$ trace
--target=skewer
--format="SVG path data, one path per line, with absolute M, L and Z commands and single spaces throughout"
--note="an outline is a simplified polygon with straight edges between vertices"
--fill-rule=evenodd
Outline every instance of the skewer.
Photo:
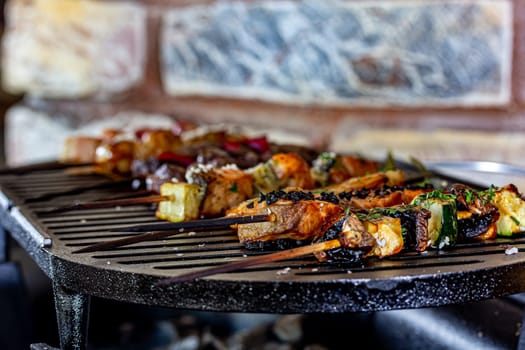
M 25 173 L 38 171 L 57 170 L 71 168 L 89 166 L 93 166 L 93 163 L 76 163 L 64 162 L 56 160 L 50 161 L 37 163 L 19 166 L 11 167 L 6 167 L 0 168 L 0 175 L 20 175 Z
M 25 203 L 29 203 L 42 201 L 49 200 L 56 197 L 66 195 L 77 194 L 89 190 L 101 189 L 105 188 L 114 187 L 122 185 L 130 185 L 135 179 L 123 179 L 119 180 L 113 180 L 101 182 L 94 184 L 83 186 L 79 186 L 64 190 L 65 191 L 59 191 L 44 193 L 40 195 L 34 197 L 30 197 L 25 200 Z
M 99 200 L 90 202 L 76 203 L 72 205 L 56 208 L 45 211 L 39 212 L 42 214 L 52 214 L 61 213 L 74 210 L 92 209 L 107 208 L 121 206 L 126 206 L 146 204 L 151 204 L 158 203 L 162 201 L 168 201 L 173 198 L 169 196 L 157 195 L 151 195 L 149 196 L 130 198 L 124 198 L 108 200 Z
M 200 278 L 216 274 L 229 272 L 238 270 L 257 265 L 300 257 L 318 252 L 325 251 L 341 247 L 341 243 L 338 238 L 331 240 L 305 246 L 263 255 L 251 257 L 241 260 L 191 272 L 179 275 L 179 276 L 168 278 L 156 283 L 157 286 L 166 286 L 174 283 L 194 280 Z
M 216 229 L 237 224 L 243 224 L 270 221 L 274 219 L 272 215 L 258 215 L 238 217 L 229 217 L 195 220 L 177 223 L 168 223 L 154 224 L 150 225 L 151 231 L 155 231 L 162 230 L 159 232 L 149 232 L 130 237 L 123 238 L 94 244 L 72 252 L 74 253 L 83 253 L 107 250 L 135 243 L 155 240 L 175 235 L 183 232 L 188 229 L 195 230 L 203 230 L 212 228 Z M 130 228 L 126 228 L 126 231 L 130 231 Z

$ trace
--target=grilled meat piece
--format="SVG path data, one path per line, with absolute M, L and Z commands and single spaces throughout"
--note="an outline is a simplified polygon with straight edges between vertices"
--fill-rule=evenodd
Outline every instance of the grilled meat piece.
M 99 171 L 104 174 L 122 174 L 127 175 L 131 173 L 131 168 L 134 157 L 135 142 L 129 140 L 117 140 L 106 143 L 102 143 L 97 147 L 95 161 L 99 167 Z
M 167 182 L 183 182 L 186 170 L 184 167 L 173 164 L 164 163 L 154 171 L 152 175 L 147 175 L 145 179 L 146 189 L 151 192 L 160 193 L 160 189 L 161 185 Z
M 216 168 L 209 166 L 196 165 L 189 168 L 186 173 L 186 178 L 189 184 L 196 184 L 200 186 L 204 189 L 204 196 L 200 208 L 202 217 L 208 217 L 221 216 L 228 210 L 253 197 L 253 179 L 251 175 L 246 172 L 241 170 L 234 166 L 228 166 L 220 168 Z
M 404 183 L 404 172 L 401 170 L 392 170 L 384 172 L 378 172 L 358 177 L 350 178 L 340 183 L 322 187 L 321 190 L 325 192 L 332 192 L 336 193 L 352 191 L 358 189 L 374 189 L 386 186 L 402 186 Z
M 341 240 L 341 247 L 325 251 L 314 253 L 315 257 L 320 261 L 327 261 L 342 260 L 346 262 L 359 262 L 363 256 L 371 251 L 376 245 L 376 240 L 365 228 L 363 224 L 355 214 L 351 213 L 338 221 L 327 230 L 324 235 L 314 239 L 312 243 L 317 243 L 337 239 Z
M 98 146 L 102 143 L 102 139 L 97 137 L 81 136 L 76 136 L 72 137 L 69 137 L 65 140 L 61 151 L 60 160 L 65 162 L 78 163 L 90 163 L 94 161 L 96 156 L 96 150 Z
M 315 188 L 315 184 L 312 177 L 311 177 L 309 164 L 301 157 L 295 153 L 279 153 L 274 155 L 273 155 L 269 161 L 276 176 L 279 188 L 290 187 L 298 187 L 306 190 Z
M 311 173 L 318 186 L 326 186 L 329 184 L 337 184 L 353 177 L 358 177 L 373 173 L 376 173 L 380 171 L 379 162 L 374 160 L 364 159 L 363 157 L 352 155 L 341 155 L 334 152 L 322 152 L 314 161 L 311 169 Z
M 142 159 L 155 158 L 165 152 L 176 152 L 177 150 L 182 144 L 181 138 L 173 133 L 172 130 L 158 129 L 144 129 L 136 134 L 138 140 L 135 142 L 134 155 L 134 159 Z
M 269 205 L 266 201 L 248 203 L 244 202 L 241 206 L 227 212 L 227 216 L 246 216 L 264 214 L 271 214 L 274 220 L 267 222 L 236 225 L 239 241 L 243 244 L 255 241 L 264 241 L 280 239 L 290 239 L 303 241 L 310 240 L 323 234 L 327 229 L 344 216 L 344 209 L 336 204 L 322 201 L 306 200 L 297 201 L 287 200 L 280 200 Z

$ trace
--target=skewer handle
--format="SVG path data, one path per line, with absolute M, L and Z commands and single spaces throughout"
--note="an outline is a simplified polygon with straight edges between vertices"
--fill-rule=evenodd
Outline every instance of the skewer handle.
M 286 260 L 336 248 L 340 247 L 341 243 L 338 239 L 334 239 L 328 241 L 317 243 L 311 245 L 295 248 L 274 253 L 251 257 L 241 260 L 192 272 L 180 275 L 175 277 L 162 280 L 155 285 L 159 286 L 164 286 L 179 282 L 189 281 L 216 274 L 229 272 L 238 270 L 252 266 L 278 261 Z

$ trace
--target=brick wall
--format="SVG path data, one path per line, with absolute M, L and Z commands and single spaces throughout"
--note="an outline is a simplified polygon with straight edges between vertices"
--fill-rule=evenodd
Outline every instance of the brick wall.
M 524 32 L 525 4 L 521 0 L 461 1 L 276 1 L 193 1 L 171 0 L 138 1 L 54 0 L 9 0 L 6 14 L 7 26 L 3 40 L 2 71 L 3 88 L 11 94 L 24 94 L 24 100 L 7 114 L 7 158 L 11 164 L 53 156 L 65 134 L 95 125 L 105 125 L 102 120 L 122 119 L 132 114 L 134 120 L 154 122 L 176 116 L 207 122 L 234 122 L 278 135 L 290 134 L 293 141 L 323 145 L 336 149 L 381 152 L 388 148 L 426 158 L 485 157 L 523 164 L 525 160 L 500 139 L 511 140 L 512 147 L 522 147 L 525 141 L 521 135 L 525 129 L 525 36 Z M 479 142 L 493 143 L 495 148 L 489 155 Z M 33 136 L 27 136 L 35 119 L 39 122 Z M 34 151 L 33 140 L 48 146 Z M 449 141 L 450 147 L 435 147 Z

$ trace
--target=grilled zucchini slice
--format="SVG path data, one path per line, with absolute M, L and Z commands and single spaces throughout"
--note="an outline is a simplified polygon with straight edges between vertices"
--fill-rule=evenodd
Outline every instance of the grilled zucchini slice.
M 255 190 L 260 193 L 268 193 L 279 189 L 279 182 L 273 169 L 269 162 L 265 162 L 247 170 L 253 177 Z
M 434 248 L 441 249 L 454 246 L 456 244 L 458 236 L 458 222 L 456 202 L 454 196 L 449 194 L 445 194 L 441 191 L 433 191 L 416 197 L 413 201 L 413 205 L 418 205 L 430 211 L 431 215 L 428 223 L 429 245 Z

